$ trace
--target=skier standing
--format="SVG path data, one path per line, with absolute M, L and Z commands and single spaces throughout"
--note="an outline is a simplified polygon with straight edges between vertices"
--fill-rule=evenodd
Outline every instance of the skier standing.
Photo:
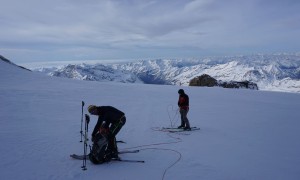
M 117 134 L 121 129 L 126 122 L 126 118 L 124 113 L 114 107 L 110 106 L 100 106 L 90 105 L 88 108 L 88 112 L 93 115 L 98 115 L 98 119 L 97 124 L 96 124 L 92 133 L 92 142 L 95 138 L 95 136 L 99 130 L 101 134 L 103 132 L 108 135 L 107 136 L 108 142 L 108 146 L 107 151 L 111 153 L 111 157 L 114 158 L 118 158 L 118 149 L 116 143 L 116 139 L 115 137 Z
M 191 130 L 189 121 L 187 117 L 187 114 L 189 110 L 189 98 L 187 94 L 186 95 L 183 89 L 179 89 L 178 91 L 179 97 L 178 103 L 179 109 L 181 116 L 181 125 L 177 128 L 183 128 L 185 130 Z

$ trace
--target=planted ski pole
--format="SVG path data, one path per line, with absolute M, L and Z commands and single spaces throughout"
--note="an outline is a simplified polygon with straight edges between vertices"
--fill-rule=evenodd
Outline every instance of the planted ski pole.
M 82 170 L 87 170 L 86 166 L 87 154 L 87 148 L 88 144 L 87 146 L 88 136 L 88 125 L 90 121 L 90 119 L 89 115 L 85 114 L 85 126 L 84 141 L 84 154 L 83 163 Z
M 83 108 L 85 103 L 84 102 L 83 100 L 82 102 L 82 110 L 81 123 L 81 128 L 80 135 L 81 133 L 81 138 L 80 142 L 82 142 L 83 130 L 82 132 L 83 120 Z

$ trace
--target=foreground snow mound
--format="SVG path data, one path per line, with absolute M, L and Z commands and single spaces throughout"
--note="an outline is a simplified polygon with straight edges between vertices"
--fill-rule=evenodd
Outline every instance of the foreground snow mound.
M 233 179 L 240 180 L 264 179 L 280 180 L 285 179 L 296 180 L 300 178 L 299 168 L 300 164 L 300 120 L 300 94 L 214 88 L 167 86 L 116 83 L 110 82 L 80 81 L 46 76 L 39 73 L 26 71 L 0 60 L 0 143 L 0 170 L 1 178 L 18 180 L 29 179 L 87 180 L 110 179 L 144 179 L 148 180 L 159 179 L 171 180 L 188 179 L 194 180 L 203 179 L 216 180 Z M 122 159 L 145 160 L 145 163 L 131 163 L 113 162 L 96 166 L 87 161 L 87 171 L 81 171 L 82 161 L 70 159 L 69 154 L 83 154 L 83 145 L 80 141 L 81 113 L 81 101 L 85 102 L 83 114 L 87 113 L 86 108 L 90 104 L 114 106 L 126 113 L 127 122 L 116 138 L 127 142 L 118 145 L 120 150 L 132 150 L 139 149 L 140 153 L 119 155 Z M 199 131 L 175 133 L 168 133 L 157 130 L 161 127 L 176 126 L 180 123 L 177 108 L 178 88 L 183 88 L 190 97 L 190 109 L 188 117 L 192 126 L 201 127 Z M 89 135 L 97 120 L 96 116 L 91 116 Z

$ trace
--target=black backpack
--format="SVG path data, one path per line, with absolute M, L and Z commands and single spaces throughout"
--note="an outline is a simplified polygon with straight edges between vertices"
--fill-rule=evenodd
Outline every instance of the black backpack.
M 110 153 L 107 153 L 108 142 L 107 137 L 99 133 L 98 132 L 95 136 L 91 151 L 90 150 L 89 158 L 91 162 L 95 164 L 99 164 L 110 161 L 111 160 Z

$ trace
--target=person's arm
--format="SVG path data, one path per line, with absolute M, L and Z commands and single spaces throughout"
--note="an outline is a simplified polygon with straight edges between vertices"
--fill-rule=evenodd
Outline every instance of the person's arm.
M 96 124 L 92 133 L 92 137 L 94 137 L 99 130 L 103 122 L 103 119 L 100 115 L 98 118 L 97 124 Z

